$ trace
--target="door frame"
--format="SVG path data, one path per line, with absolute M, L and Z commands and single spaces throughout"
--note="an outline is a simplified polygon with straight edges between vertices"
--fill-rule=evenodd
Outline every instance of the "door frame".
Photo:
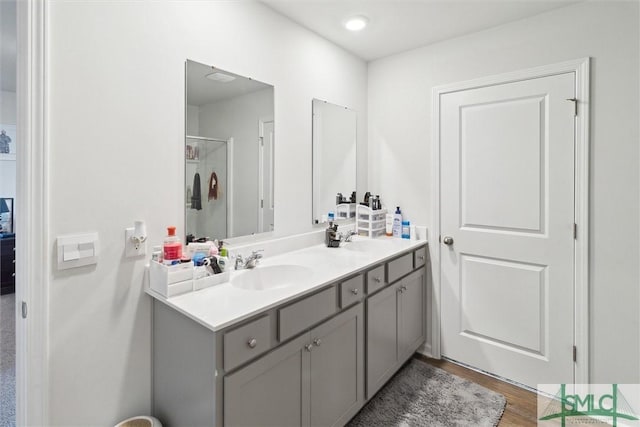
M 47 425 L 49 410 L 49 332 L 48 328 L 49 308 L 49 284 L 52 265 L 49 232 L 49 168 L 47 91 L 48 87 L 48 40 L 47 33 L 49 10 L 48 0 L 17 1 L 17 125 L 17 132 L 21 141 L 17 148 L 16 289 L 16 425 Z M 26 304 L 27 318 L 22 317 L 22 304 Z M 36 262 L 28 262 L 24 260 L 39 260 Z
M 271 182 L 268 184 L 270 188 L 272 199 L 273 197 L 273 185 L 274 172 L 273 164 L 274 158 L 273 154 L 275 147 L 271 146 L 271 159 L 265 159 L 264 151 L 265 125 L 268 123 L 273 123 L 275 132 L 274 116 L 270 115 L 259 118 L 258 159 L 258 212 L 258 233 L 269 232 L 274 230 L 265 230 L 264 217 L 265 207 L 263 206 L 263 202 L 265 195 L 264 168 L 264 164 L 265 160 L 272 160 L 271 171 Z
M 574 342 L 577 352 L 577 359 L 574 365 L 574 381 L 578 384 L 589 384 L 589 128 L 590 106 L 590 58 L 586 57 L 564 62 L 434 87 L 432 91 L 432 187 L 431 198 L 432 212 L 430 253 L 432 260 L 432 293 L 433 297 L 431 311 L 431 356 L 437 358 L 441 358 L 441 284 L 440 205 L 441 200 L 440 185 L 440 113 L 441 97 L 448 93 L 568 73 L 575 73 L 575 91 L 577 99 L 577 112 L 575 124 L 574 159 L 574 190 L 575 196 L 574 221 L 577 226 L 577 234 L 574 240 Z

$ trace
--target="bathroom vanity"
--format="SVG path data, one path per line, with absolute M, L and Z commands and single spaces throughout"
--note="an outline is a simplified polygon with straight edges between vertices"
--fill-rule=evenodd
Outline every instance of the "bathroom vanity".
M 381 239 L 361 239 L 346 247 L 327 248 L 320 245 L 264 259 L 253 271 L 234 273 L 239 279 L 207 289 L 171 298 L 164 298 L 148 290 L 153 297 L 153 413 L 167 426 L 197 425 L 202 426 L 283 426 L 306 425 L 331 426 L 346 424 L 425 341 L 427 328 L 427 273 L 428 256 L 426 242 L 385 238 Z M 252 288 L 246 286 L 251 280 L 262 285 Z

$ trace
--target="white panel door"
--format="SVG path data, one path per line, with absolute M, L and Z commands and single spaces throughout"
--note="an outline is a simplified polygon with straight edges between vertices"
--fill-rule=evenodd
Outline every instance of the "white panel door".
M 572 353 L 574 341 L 574 104 L 566 99 L 575 98 L 574 73 L 557 75 L 448 93 L 441 97 L 441 226 L 442 354 L 447 357 L 533 387 L 541 383 L 572 383 L 574 374 Z

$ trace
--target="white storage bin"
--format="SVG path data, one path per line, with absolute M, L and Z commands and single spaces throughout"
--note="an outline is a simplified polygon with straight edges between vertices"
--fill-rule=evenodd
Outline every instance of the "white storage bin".
M 216 274 L 209 276 L 205 276 L 201 274 L 199 270 L 206 267 L 195 267 L 195 278 L 193 284 L 193 290 L 195 291 L 228 282 L 230 279 L 230 272 L 226 271 L 222 273 Z
M 166 297 L 170 297 L 184 293 L 193 291 L 193 284 L 194 266 L 193 262 L 183 263 L 171 266 L 167 266 L 152 260 L 149 265 L 149 272 L 150 288 Z
M 343 203 L 336 206 L 336 219 L 347 219 L 355 217 L 356 205 L 355 203 Z
M 362 205 L 357 205 L 357 234 L 361 236 L 369 237 L 373 238 L 385 234 L 386 210 L 387 209 L 373 210 L 366 206 Z

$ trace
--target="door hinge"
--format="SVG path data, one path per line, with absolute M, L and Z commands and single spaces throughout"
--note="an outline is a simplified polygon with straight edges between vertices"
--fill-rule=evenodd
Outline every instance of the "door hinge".
M 265 200 L 261 199 L 260 204 L 260 208 L 264 208 L 264 201 Z
M 264 137 L 260 136 L 262 137 L 259 137 L 259 144 L 262 146 L 264 146 Z
M 25 319 L 27 318 L 27 303 L 24 301 L 22 301 L 21 306 L 21 310 L 22 318 Z
M 578 99 L 576 98 L 570 98 L 565 100 L 570 101 L 574 103 L 574 116 L 577 117 L 578 113 Z
M 575 346 L 573 346 L 573 353 L 572 351 L 573 362 L 576 362 L 577 360 L 577 347 Z
M 441 235 L 439 235 L 438 238 L 438 242 L 441 243 Z
M 577 239 L 577 225 L 575 222 L 573 225 L 573 238 L 576 239 Z

